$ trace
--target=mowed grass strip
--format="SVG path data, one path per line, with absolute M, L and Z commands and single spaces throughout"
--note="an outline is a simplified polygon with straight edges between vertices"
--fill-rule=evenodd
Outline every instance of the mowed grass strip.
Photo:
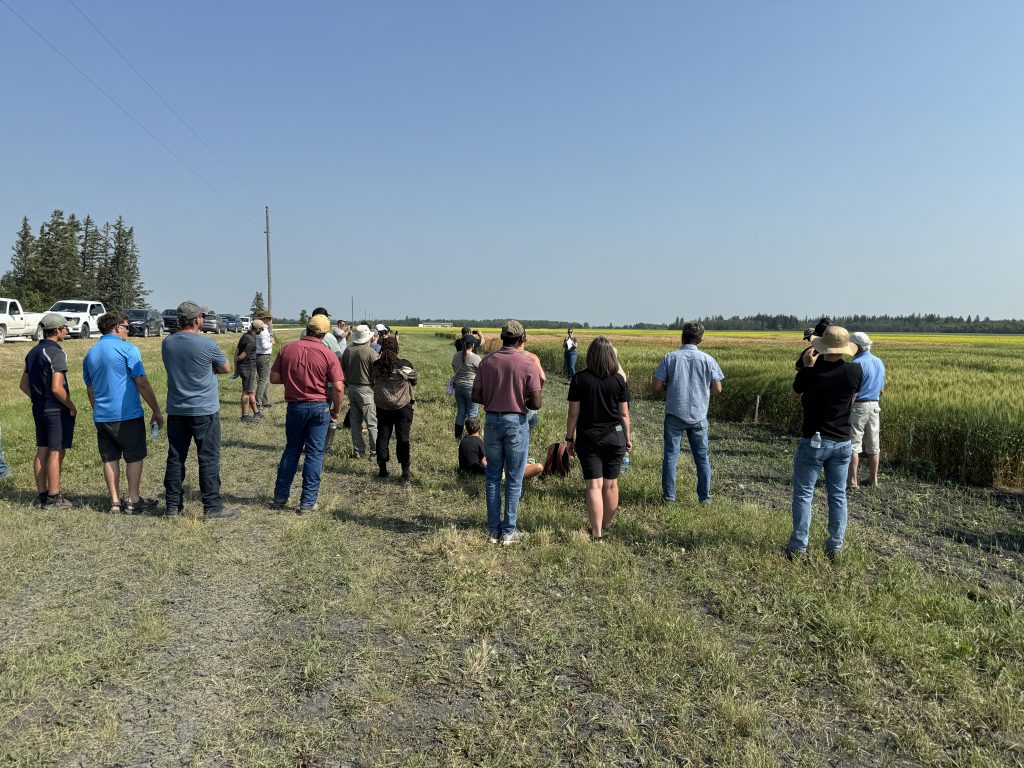
M 979 580 L 933 571 L 916 556 L 919 540 L 892 535 L 893 516 L 851 522 L 848 557 L 834 566 L 816 552 L 805 567 L 779 557 L 790 523 L 785 505 L 738 503 L 719 493 L 708 510 L 687 499 L 694 473 L 686 459 L 680 465 L 681 504 L 660 505 L 660 405 L 636 401 L 634 467 L 623 480 L 623 513 L 610 543 L 595 547 L 586 538 L 579 476 L 529 484 L 520 519 L 532 538 L 519 548 L 486 545 L 482 484 L 454 477 L 453 403 L 442 394 L 452 347 L 430 334 L 403 334 L 403 352 L 420 370 L 413 448 L 413 484 L 376 483 L 372 464 L 347 458 L 345 433 L 327 462 L 320 514 L 310 520 L 267 510 L 283 432 L 283 404 L 258 428 L 236 423 L 237 385 L 222 381 L 225 494 L 245 510 L 241 520 L 209 524 L 108 516 L 91 429 L 84 412 L 65 487 L 92 502 L 86 509 L 48 516 L 28 509 L 31 446 L 10 445 L 10 432 L 31 435 L 26 402 L 7 398 L 21 370 L 4 364 L 0 417 L 16 478 L 2 488 L 0 550 L 0 627 L 5 630 L 0 671 L 0 757 L 14 765 L 133 764 L 151 757 L 156 765 L 806 765 L 835 764 L 1010 765 L 1022 762 L 1024 655 L 1019 563 L 1013 560 Z M 552 375 L 534 453 L 564 430 L 565 386 Z M 730 460 L 715 484 L 752 483 L 744 472 L 774 474 L 784 487 L 786 458 L 759 461 L 751 444 L 751 466 Z M 157 442 L 147 466 L 144 491 L 159 490 L 166 443 Z M 158 390 L 164 390 L 156 339 L 139 343 Z M 78 373 L 84 342 L 70 342 L 73 394 L 85 405 Z M 199 507 L 193 466 L 188 479 L 190 512 Z M 823 509 L 818 506 L 813 539 L 823 539 Z M 8 344 L 0 355 L 27 352 L 27 345 Z

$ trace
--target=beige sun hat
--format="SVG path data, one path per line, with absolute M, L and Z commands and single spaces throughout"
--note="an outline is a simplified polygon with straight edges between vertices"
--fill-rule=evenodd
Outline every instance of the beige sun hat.
M 811 336 L 810 341 L 813 348 L 821 354 L 839 354 L 854 355 L 859 351 L 857 345 L 851 342 L 849 332 L 844 328 L 834 325 L 830 325 L 822 336 Z
M 365 344 L 370 341 L 373 335 L 373 331 L 365 324 L 360 324 L 355 327 L 352 333 L 351 340 L 353 344 L 360 345 Z

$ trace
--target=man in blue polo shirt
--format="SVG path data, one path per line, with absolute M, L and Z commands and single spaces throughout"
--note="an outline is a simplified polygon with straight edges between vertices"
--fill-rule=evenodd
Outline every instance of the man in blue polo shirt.
M 67 320 L 60 314 L 48 313 L 39 321 L 45 337 L 26 355 L 24 372 L 19 387 L 31 400 L 35 426 L 37 451 L 33 466 L 38 494 L 33 506 L 47 509 L 60 508 L 72 508 L 78 506 L 61 492 L 62 466 L 66 450 L 72 447 L 74 427 L 77 411 L 71 399 L 67 379 L 67 356 L 59 344 L 68 334 Z
M 144 460 L 147 455 L 146 430 L 140 394 L 151 408 L 153 422 L 162 428 L 164 419 L 156 397 L 146 375 L 139 349 L 127 341 L 129 326 L 127 315 L 117 312 L 108 312 L 98 319 L 97 324 L 102 336 L 83 359 L 83 378 L 92 407 L 104 477 L 111 499 L 111 512 L 139 513 L 157 504 L 157 499 L 141 497 L 140 489 Z M 128 487 L 128 501 L 122 502 L 119 494 L 120 462 L 124 458 Z
M 676 472 L 682 435 L 686 434 L 696 467 L 698 500 L 704 504 L 710 503 L 711 468 L 708 453 L 708 426 L 707 416 L 711 394 L 721 394 L 724 375 L 717 361 L 709 355 L 697 349 L 704 336 L 704 325 L 699 322 L 686 322 L 682 332 L 682 346 L 662 359 L 652 379 L 652 388 L 655 394 L 666 394 L 663 439 L 662 487 L 663 501 L 676 501 Z
M 859 458 L 861 453 L 866 454 L 869 473 L 868 485 L 877 487 L 880 458 L 880 399 L 884 390 L 886 370 L 883 362 L 871 352 L 873 342 L 865 332 L 858 332 L 850 335 L 850 341 L 857 345 L 858 351 L 851 361 L 860 365 L 863 370 L 863 378 L 851 410 L 852 444 L 852 456 L 848 472 L 848 485 L 852 488 L 859 488 L 858 477 Z

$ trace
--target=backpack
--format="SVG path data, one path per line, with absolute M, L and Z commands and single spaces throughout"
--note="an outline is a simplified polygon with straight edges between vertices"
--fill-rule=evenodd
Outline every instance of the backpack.
M 412 389 L 410 381 L 397 369 L 387 380 L 375 379 L 374 384 L 374 400 L 376 407 L 385 410 L 399 410 L 408 405 L 412 400 Z
M 569 453 L 568 446 L 565 442 L 552 443 L 548 448 L 543 468 L 542 476 L 555 476 L 564 477 L 568 475 L 571 469 L 571 457 Z

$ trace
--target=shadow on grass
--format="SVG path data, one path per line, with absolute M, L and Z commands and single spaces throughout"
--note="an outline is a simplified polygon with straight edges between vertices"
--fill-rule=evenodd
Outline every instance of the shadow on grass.
M 1011 551 L 1020 553 L 1024 551 L 1024 532 L 1006 532 L 976 533 L 957 528 L 948 527 L 937 530 L 937 534 L 950 539 L 955 542 L 982 549 L 989 552 Z
M 373 513 L 357 512 L 350 509 L 341 508 L 330 511 L 330 517 L 340 522 L 348 522 L 385 531 L 406 534 L 421 534 L 452 526 L 460 528 L 483 528 L 485 515 L 478 517 L 459 516 L 455 517 L 442 517 L 427 513 L 411 514 L 407 517 L 403 517 Z

